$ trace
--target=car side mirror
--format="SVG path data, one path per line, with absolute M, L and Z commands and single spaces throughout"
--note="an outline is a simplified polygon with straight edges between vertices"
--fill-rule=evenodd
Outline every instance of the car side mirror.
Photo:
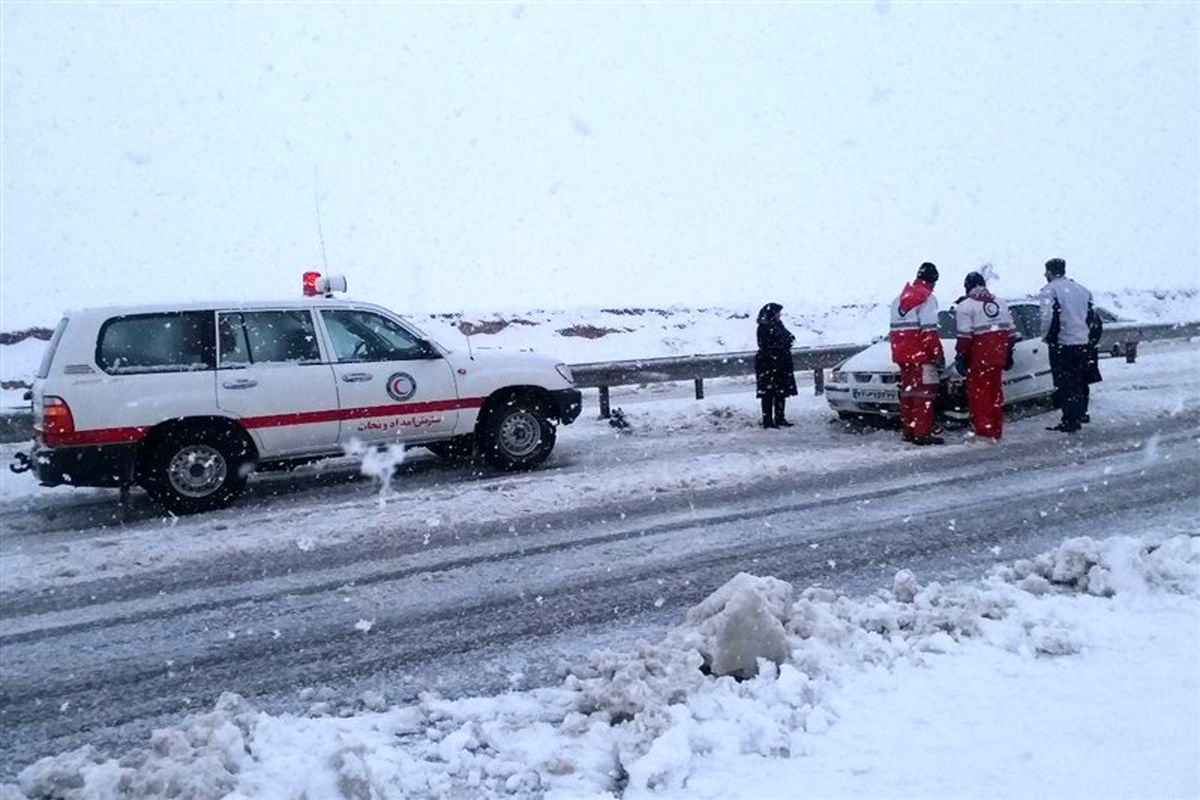
M 435 346 L 430 342 L 426 340 L 419 340 L 418 343 L 421 358 L 432 360 L 441 358 L 441 354 Z

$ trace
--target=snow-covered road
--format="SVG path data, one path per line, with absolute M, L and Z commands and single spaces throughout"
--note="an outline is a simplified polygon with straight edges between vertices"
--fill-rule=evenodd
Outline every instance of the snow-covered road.
M 430 687 L 450 695 L 548 683 L 559 663 L 600 645 L 622 646 L 664 630 L 688 607 L 741 570 L 848 591 L 874 588 L 904 566 L 931 580 L 977 576 L 985 565 L 1035 553 L 1071 535 L 1116 533 L 1145 523 L 1192 533 L 1200 513 L 1200 388 L 1194 343 L 1151 346 L 1137 365 L 1109 362 L 1093 404 L 1093 424 L 1076 439 L 1051 438 L 1042 415 L 1014 421 L 1001 448 L 904 449 L 891 431 L 847 432 L 831 422 L 820 398 L 800 397 L 794 404 L 797 427 L 781 432 L 755 429 L 752 395 L 736 380 L 702 403 L 647 390 L 613 398 L 633 424 L 627 433 L 590 419 L 564 430 L 549 468 L 530 475 L 476 475 L 420 457 L 410 460 L 387 498 L 343 465 L 257 481 L 251 495 L 226 512 L 184 520 L 161 520 L 140 500 L 122 518 L 111 492 L 27 491 L 6 475 L 0 648 L 4 651 L 0 767 L 7 776 L 36 757 L 83 744 L 123 744 L 192 709 L 209 707 L 221 691 L 236 691 L 265 708 L 298 708 L 310 699 L 304 688 L 328 685 L 330 703 L 379 688 L 393 701 Z

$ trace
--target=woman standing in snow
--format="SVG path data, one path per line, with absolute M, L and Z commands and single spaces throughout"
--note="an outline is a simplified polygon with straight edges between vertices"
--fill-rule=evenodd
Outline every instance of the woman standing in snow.
M 795 338 L 782 322 L 780 317 L 782 306 L 777 303 L 769 303 L 760 310 L 757 320 L 757 340 L 758 348 L 755 360 L 756 384 L 756 396 L 761 399 L 764 428 L 792 427 L 785 417 L 786 397 L 797 394 L 791 348 Z

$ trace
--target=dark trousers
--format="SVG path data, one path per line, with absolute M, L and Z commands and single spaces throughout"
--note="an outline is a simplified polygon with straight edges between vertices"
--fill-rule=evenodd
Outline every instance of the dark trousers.
M 786 396 L 779 394 L 767 394 L 761 397 L 761 404 L 763 416 L 763 421 L 765 426 L 773 426 L 786 421 L 785 416 L 785 410 Z
M 1086 379 L 1087 353 L 1087 345 L 1051 345 L 1049 352 L 1056 402 L 1062 413 L 1062 425 L 1073 428 L 1081 425 L 1083 416 L 1088 412 L 1089 391 Z

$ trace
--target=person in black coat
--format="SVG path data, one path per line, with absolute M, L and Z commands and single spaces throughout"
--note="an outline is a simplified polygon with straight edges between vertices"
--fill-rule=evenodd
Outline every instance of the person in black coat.
M 761 401 L 764 428 L 792 427 L 785 417 L 786 397 L 796 395 L 797 391 L 791 347 L 795 337 L 783 324 L 780 317 L 782 306 L 777 303 L 769 303 L 760 310 L 757 320 L 757 340 L 758 348 L 755 359 L 756 395 Z

